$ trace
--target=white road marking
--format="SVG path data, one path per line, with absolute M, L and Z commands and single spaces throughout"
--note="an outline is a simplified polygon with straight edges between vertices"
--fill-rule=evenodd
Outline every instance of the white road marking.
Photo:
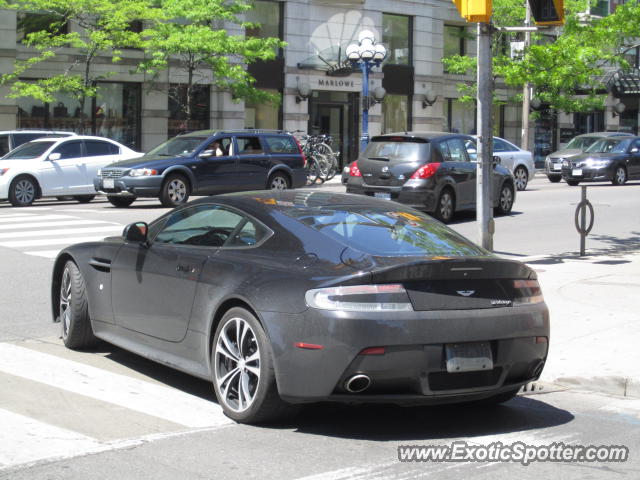
M 55 250 L 47 250 L 29 251 L 22 252 L 29 255 L 36 256 L 53 259 L 57 256 L 61 249 L 57 249 Z
M 3 342 L 0 346 L 0 371 L 39 382 L 146 414 L 158 417 L 187 427 L 198 428 L 227 425 L 233 422 L 223 414 L 221 407 L 215 403 L 171 388 L 118 374 L 80 363 Z
M 72 215 L 66 215 L 53 214 L 49 215 L 32 215 L 26 218 L 25 217 L 7 218 L 0 217 L 0 223 L 24 222 L 28 222 L 31 220 L 35 221 L 46 220 L 56 220 L 64 218 L 74 218 Z
M 110 223 L 115 224 L 115 222 L 108 222 L 100 220 L 75 220 L 51 221 L 43 222 L 36 222 L 21 224 L 12 224 L 4 225 L 0 224 L 0 231 L 24 229 L 50 227 L 79 225 L 100 224 L 106 224 Z M 26 230 L 24 234 L 29 234 Z
M 27 247 L 42 246 L 62 244 L 71 244 L 94 241 L 100 241 L 104 239 L 106 235 L 95 235 L 93 236 L 73 237 L 30 240 L 24 240 L 0 242 L 0 246 L 10 248 Z
M 28 236 L 29 238 L 34 237 L 38 237 L 72 235 L 86 233 L 121 231 L 123 227 L 116 224 L 114 225 L 101 226 L 81 228 L 70 228 L 43 230 L 38 230 L 26 232 L 0 232 L 0 239 L 7 238 L 23 237 Z

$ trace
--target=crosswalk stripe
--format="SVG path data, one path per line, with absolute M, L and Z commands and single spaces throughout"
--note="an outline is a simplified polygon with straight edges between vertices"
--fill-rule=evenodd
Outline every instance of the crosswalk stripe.
M 0 346 L 0 371 L 16 376 L 25 378 L 120 406 L 178 424 L 193 428 L 220 426 L 233 423 L 222 412 L 221 408 L 212 401 L 202 399 L 171 388 L 107 371 L 102 369 L 3 342 Z
M 113 225 L 79 228 L 69 228 L 29 231 L 28 233 L 20 231 L 8 232 L 0 233 L 0 239 L 8 238 L 23 237 L 27 236 L 30 238 L 35 237 L 58 236 L 87 233 L 121 231 L 123 226 L 115 224 Z
M 49 215 L 34 215 L 27 217 L 4 218 L 0 218 L 0 223 L 27 222 L 31 221 L 50 220 L 56 220 L 66 218 L 74 218 L 72 215 L 66 215 L 53 214 Z
M 4 219 L 11 218 L 25 218 L 37 216 L 37 214 L 0 214 L 0 221 Z
M 53 220 L 42 222 L 33 222 L 21 224 L 10 224 L 4 225 L 0 224 L 0 231 L 24 229 L 48 227 L 68 226 L 75 225 L 104 224 L 113 223 L 100 220 L 78 220 L 73 220 L 53 221 Z
M 52 259 L 56 257 L 61 250 L 62 249 L 58 249 L 54 250 L 46 250 L 28 251 L 22 252 L 28 255 L 36 256 L 41 257 L 48 258 Z
M 42 246 L 62 244 L 71 244 L 94 241 L 101 241 L 105 236 L 95 235 L 93 236 L 72 237 L 62 238 L 41 239 L 35 240 L 24 240 L 0 242 L 0 246 L 9 248 L 26 247 Z

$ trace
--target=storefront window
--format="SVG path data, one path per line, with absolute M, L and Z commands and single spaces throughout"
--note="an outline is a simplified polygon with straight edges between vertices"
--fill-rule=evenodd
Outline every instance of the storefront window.
M 384 97 L 382 104 L 382 132 L 384 133 L 408 131 L 410 129 L 408 125 L 408 111 L 409 99 L 407 96 L 397 95 L 389 95 L 389 94 Z
M 412 38 L 412 18 L 407 16 L 383 13 L 382 24 L 382 38 L 381 42 L 387 50 L 387 56 L 385 62 L 392 64 L 410 65 L 412 60 L 411 58 Z
M 449 132 L 467 134 L 476 134 L 476 110 L 474 104 L 466 102 L 461 102 L 456 99 L 448 98 L 450 99 L 446 99 L 447 129 Z
M 23 43 L 29 34 L 42 31 L 46 31 L 52 34 L 66 34 L 68 31 L 68 25 L 64 19 L 59 15 L 44 13 L 22 12 L 17 12 L 17 42 Z
M 253 103 L 248 100 L 245 104 L 245 128 L 266 129 L 280 129 L 280 106 L 275 106 L 269 103 Z M 275 90 L 265 89 L 266 92 L 274 94 L 279 92 Z
M 443 57 L 449 57 L 453 55 L 465 55 L 465 42 L 466 34 L 465 27 L 457 26 L 445 25 L 444 28 Z
M 600 111 L 601 112 L 579 113 L 574 113 L 574 122 L 576 129 L 576 135 L 580 134 L 600 131 L 604 131 L 605 127 L 604 116 L 604 112 Z
M 210 89 L 209 85 L 193 85 L 190 102 L 187 102 L 187 86 L 184 84 L 171 84 L 169 87 L 169 100 L 168 105 L 169 109 L 168 132 L 169 138 L 188 131 L 203 130 L 208 129 L 210 124 Z M 187 110 L 187 103 L 190 103 L 190 112 Z M 190 120 L 187 120 L 190 114 Z
M 257 0 L 253 2 L 253 8 L 245 13 L 246 19 L 249 22 L 259 24 L 259 26 L 246 28 L 246 36 L 258 38 L 282 38 L 282 28 L 281 23 L 282 11 L 281 2 Z M 283 53 L 280 50 L 279 54 Z

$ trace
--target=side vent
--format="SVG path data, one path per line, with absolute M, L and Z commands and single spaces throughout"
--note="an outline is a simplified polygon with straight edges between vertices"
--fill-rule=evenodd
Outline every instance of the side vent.
M 107 259 L 92 257 L 89 262 L 90 265 L 97 270 L 103 272 L 108 273 L 110 272 L 111 260 Z

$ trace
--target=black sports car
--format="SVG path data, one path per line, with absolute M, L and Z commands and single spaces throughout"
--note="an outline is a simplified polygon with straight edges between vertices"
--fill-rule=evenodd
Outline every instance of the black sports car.
M 396 203 L 364 196 L 299 190 L 248 192 L 202 198 L 171 211 L 149 224 L 138 222 L 125 227 L 122 237 L 74 245 L 62 251 L 56 259 L 51 290 L 54 321 L 61 321 L 64 344 L 70 348 L 87 348 L 100 339 L 196 376 L 212 380 L 219 401 L 226 414 L 237 421 L 254 423 L 269 420 L 287 413 L 293 404 L 322 401 L 421 404 L 480 400 L 499 403 L 512 398 L 523 384 L 539 378 L 548 353 L 549 315 L 534 272 L 524 264 L 494 256 L 423 213 Z

